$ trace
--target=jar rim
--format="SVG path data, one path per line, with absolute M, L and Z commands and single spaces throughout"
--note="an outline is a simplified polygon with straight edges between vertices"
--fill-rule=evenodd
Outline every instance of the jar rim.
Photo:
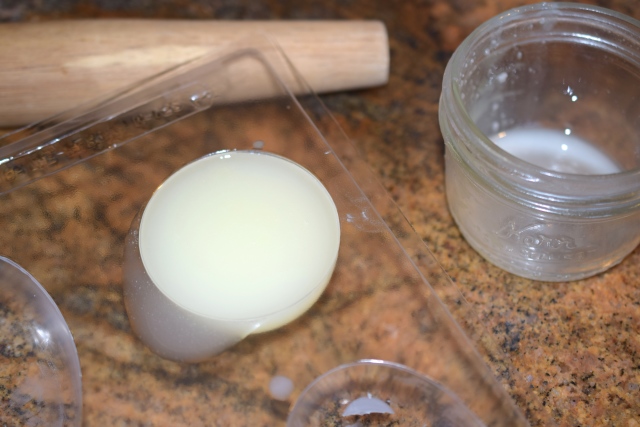
M 525 14 L 537 14 L 543 12 L 571 11 L 593 13 L 602 18 L 613 18 L 635 27 L 636 31 L 640 31 L 640 21 L 618 12 L 603 7 L 569 2 L 545 3 L 532 4 L 510 9 L 486 21 L 476 28 L 461 44 L 454 53 L 447 67 L 445 76 L 449 70 L 449 76 L 462 68 L 465 58 L 465 53 L 471 50 L 475 40 L 490 33 L 497 23 L 503 23 L 519 19 Z M 640 178 L 640 166 L 612 174 L 599 175 L 594 173 L 589 175 L 559 172 L 533 165 L 511 154 L 492 142 L 490 138 L 479 129 L 469 115 L 463 104 L 463 100 L 460 95 L 459 88 L 454 79 L 450 79 L 453 96 L 453 100 L 458 108 L 456 112 L 461 113 L 474 135 L 480 139 L 489 151 L 503 160 L 513 164 L 519 168 L 524 168 L 530 173 L 540 173 L 551 178 L 574 180 L 576 179 L 603 180 L 620 179 L 617 177 L 631 176 Z M 544 15 L 549 18 L 560 17 L 557 15 Z
M 518 190 L 539 203 L 540 199 L 553 204 L 567 204 L 583 202 L 588 199 L 601 205 L 599 209 L 609 210 L 611 206 L 640 206 L 640 166 L 610 174 L 580 174 L 556 171 L 537 166 L 511 154 L 497 145 L 475 124 L 463 102 L 459 76 L 463 74 L 463 68 L 470 52 L 491 34 L 497 27 L 516 23 L 532 17 L 549 19 L 553 22 L 565 22 L 578 20 L 583 24 L 611 27 L 619 33 L 634 35 L 629 41 L 632 45 L 633 52 L 625 52 L 634 56 L 640 65 L 640 40 L 637 35 L 640 30 L 640 21 L 625 15 L 602 7 L 572 3 L 562 2 L 560 3 L 542 3 L 513 8 L 502 13 L 483 23 L 472 32 L 455 51 L 445 70 L 443 86 L 441 114 L 448 114 L 456 118 L 456 123 L 447 124 L 456 127 L 456 131 L 465 135 L 466 139 L 473 141 L 473 148 L 463 141 L 466 146 L 458 155 L 479 158 L 498 175 L 508 168 L 520 183 Z M 561 191 L 546 191 L 541 184 L 534 190 L 526 187 L 530 184 L 560 182 L 569 188 L 573 184 L 592 187 L 602 190 L 593 197 L 581 197 Z M 500 178 L 479 176 L 489 181 L 500 181 Z M 497 182 L 490 182 L 494 187 Z

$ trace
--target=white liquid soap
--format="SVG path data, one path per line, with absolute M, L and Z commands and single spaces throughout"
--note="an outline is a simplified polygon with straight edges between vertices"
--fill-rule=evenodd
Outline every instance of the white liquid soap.
M 143 213 L 140 225 L 139 240 L 142 261 L 149 277 L 162 293 L 177 305 L 196 315 L 231 322 L 255 318 L 260 326 L 253 332 L 262 332 L 282 326 L 304 313 L 317 299 L 328 284 L 336 263 L 340 239 L 340 227 L 337 209 L 328 191 L 313 174 L 290 160 L 272 154 L 249 151 L 232 151 L 219 153 L 202 158 L 184 167 L 169 178 L 154 193 Z
M 593 175 L 600 175 L 617 173 L 621 171 L 620 167 L 608 156 L 586 141 L 571 135 L 569 130 L 563 131 L 540 128 L 517 128 L 498 133 L 490 138 L 494 143 L 509 153 L 531 164 L 557 172 L 574 174 Z

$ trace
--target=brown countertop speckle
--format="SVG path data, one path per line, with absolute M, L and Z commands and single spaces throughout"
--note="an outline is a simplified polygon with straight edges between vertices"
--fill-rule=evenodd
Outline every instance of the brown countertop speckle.
M 0 3 L 0 20 L 8 22 L 77 18 L 124 17 L 210 19 L 380 19 L 387 26 L 391 51 L 390 83 L 380 88 L 326 95 L 321 97 L 416 231 L 464 295 L 476 314 L 468 322 L 480 324 L 506 355 L 506 365 L 487 357 L 485 361 L 530 420 L 541 420 L 531 413 L 546 411 L 560 426 L 640 426 L 640 247 L 607 272 L 588 279 L 565 283 L 536 282 L 509 274 L 488 263 L 464 241 L 448 211 L 444 191 L 443 141 L 438 126 L 438 101 L 444 66 L 456 46 L 479 24 L 502 11 L 525 2 L 513 0 L 371 2 L 364 0 L 337 2 L 315 0 L 289 1 L 166 0 L 161 2 L 78 1 L 64 0 L 55 3 L 35 1 Z M 23 190 L 2 200 L 13 203 L 12 208 L 0 210 L 0 220 L 5 234 L 24 238 L 11 240 L 11 247 L 3 247 L 2 254 L 13 258 L 38 278 L 58 303 L 75 337 L 83 370 L 83 426 L 244 425 L 236 415 L 255 414 L 254 425 L 270 425 L 285 420 L 287 409 L 272 400 L 263 386 L 274 374 L 297 376 L 307 383 L 296 384 L 297 390 L 330 367 L 300 358 L 301 348 L 317 347 L 318 353 L 360 350 L 330 348 L 342 341 L 320 324 L 311 322 L 303 341 L 289 343 L 279 331 L 236 347 L 232 353 L 204 364 L 190 365 L 164 361 L 143 347 L 131 332 L 122 301 L 120 265 L 122 244 L 131 219 L 143 201 L 142 196 L 130 197 L 129 184 L 148 175 L 144 167 L 121 170 L 119 156 L 133 155 L 125 149 L 65 171 L 65 180 L 80 176 L 90 167 L 100 168 L 101 182 L 91 186 L 91 193 L 76 194 L 60 180 L 42 180 L 38 191 Z M 633 0 L 605 0 L 592 2 L 640 18 L 640 9 Z M 356 329 L 366 323 L 344 303 L 339 320 Z M 403 310 L 402 290 L 386 295 L 392 315 Z M 59 197 L 50 209 L 31 209 L 53 203 L 46 193 L 60 195 L 69 190 L 69 197 Z M 406 361 L 418 357 L 410 354 L 419 344 L 404 343 Z M 167 174 L 173 165 L 157 163 L 153 174 Z M 278 351 L 291 355 L 291 365 L 281 366 Z M 26 247 L 33 240 L 41 242 L 39 248 Z M 279 346 L 263 345 L 265 339 L 278 342 Z M 154 186 L 151 181 L 141 193 L 149 193 Z M 72 237 L 98 234 L 97 238 L 85 239 Z M 539 402 L 528 402 L 526 396 L 536 396 Z M 478 345 L 483 336 L 471 336 Z M 215 414 L 206 410 L 215 404 Z M 261 410 L 272 415 L 263 419 Z

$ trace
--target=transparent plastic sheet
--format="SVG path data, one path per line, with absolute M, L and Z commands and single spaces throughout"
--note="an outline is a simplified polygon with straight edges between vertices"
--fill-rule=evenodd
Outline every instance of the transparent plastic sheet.
M 286 416 L 270 398 L 266 386 L 274 372 L 292 378 L 296 387 L 291 401 L 315 378 L 339 365 L 361 359 L 378 359 L 399 363 L 427 375 L 452 391 L 489 426 L 511 426 L 528 424 L 495 377 L 504 378 L 516 399 L 537 402 L 537 397 L 519 391 L 528 389 L 520 375 L 509 371 L 505 355 L 485 331 L 478 318 L 354 149 L 327 110 L 301 79 L 283 53 L 269 40 L 258 35 L 238 44 L 216 58 L 202 58 L 104 99 L 14 133 L 0 140 L 0 191 L 0 222 L 3 228 L 3 253 L 30 271 L 55 299 L 74 336 L 84 373 L 85 415 L 99 424 L 112 423 L 120 417 L 148 422 L 176 423 L 179 408 L 206 408 L 223 425 L 282 425 Z M 134 216 L 155 190 L 171 173 L 194 159 L 218 150 L 259 148 L 287 157 L 313 172 L 328 189 L 338 207 L 342 231 L 340 253 L 335 273 L 324 295 L 303 317 L 276 331 L 251 336 L 224 353 L 198 365 L 175 364 L 153 355 L 132 335 L 122 300 L 122 256 L 124 241 Z M 131 396 L 148 396 L 148 390 L 164 389 L 170 396 L 154 405 L 130 404 Z M 553 425 L 540 404 L 538 413 L 526 414 L 531 424 Z M 132 406 L 126 416 L 110 410 L 119 404 Z M 480 353 L 498 368 L 494 374 L 486 367 Z

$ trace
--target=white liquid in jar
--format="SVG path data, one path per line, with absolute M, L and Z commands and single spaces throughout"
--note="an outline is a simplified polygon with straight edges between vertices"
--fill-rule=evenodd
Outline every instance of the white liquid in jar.
M 617 173 L 621 171 L 620 167 L 609 157 L 592 145 L 581 139 L 556 130 L 540 128 L 518 128 L 499 133 L 490 138 L 495 144 L 511 154 L 527 162 L 543 168 L 563 173 L 590 175 L 609 174 Z
M 336 263 L 340 237 L 339 219 L 336 207 L 328 191 L 316 177 L 296 163 L 275 155 L 255 152 L 238 151 L 214 154 L 191 163 L 170 177 L 152 196 L 142 216 L 139 233 L 141 258 L 150 278 L 165 296 L 184 309 L 201 316 L 227 321 L 260 319 L 257 332 L 269 330 L 286 324 L 306 311 L 317 299 L 327 285 Z

